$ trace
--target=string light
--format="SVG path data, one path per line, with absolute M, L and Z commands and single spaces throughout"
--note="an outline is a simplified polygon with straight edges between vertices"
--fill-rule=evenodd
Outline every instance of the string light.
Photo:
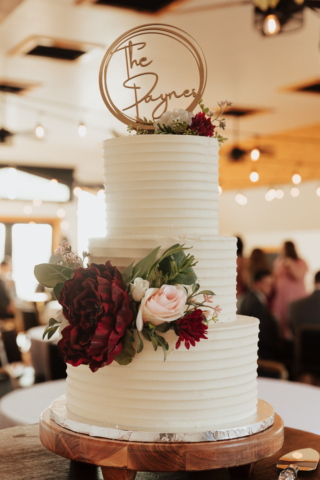
M 85 124 L 82 122 L 81 121 L 78 127 L 78 133 L 80 137 L 82 137 L 86 136 L 87 132 L 87 128 Z
M 278 199 L 282 199 L 284 197 L 284 193 L 283 190 L 279 189 L 277 190 L 276 191 L 276 198 Z
M 300 193 L 299 189 L 295 187 L 293 187 L 290 192 L 293 197 L 298 197 Z
M 239 204 L 243 206 L 246 205 L 247 201 L 247 197 L 244 195 L 240 193 L 235 196 L 235 201 Z
M 65 210 L 63 208 L 59 208 L 57 211 L 57 215 L 59 218 L 63 218 L 66 214 Z
M 39 138 L 43 138 L 45 134 L 45 131 L 42 125 L 39 122 L 35 128 L 35 135 Z
M 41 206 L 42 202 L 42 200 L 37 198 L 33 200 L 33 204 L 38 207 Z
M 218 189 L 218 194 L 221 195 L 222 191 L 223 191 L 221 186 L 219 184 Z
M 265 195 L 265 199 L 268 201 L 271 201 L 276 198 L 276 195 L 277 193 L 275 189 L 271 188 Z
M 23 208 L 24 213 L 28 215 L 32 213 L 32 207 L 29 205 L 25 205 Z
M 319 196 L 320 198 L 320 187 L 318 187 L 316 191 L 317 196 Z
M 295 173 L 292 177 L 292 182 L 297 185 L 298 184 L 301 182 L 301 177 L 300 175 L 296 173 L 296 175 Z
M 277 16 L 272 14 L 270 14 L 265 17 L 262 28 L 265 35 L 270 36 L 275 35 L 279 33 L 281 28 L 280 22 Z
M 250 176 L 250 180 L 253 182 L 257 182 L 259 180 L 259 176 L 258 172 L 254 171 L 252 172 L 251 172 Z
M 75 187 L 73 190 L 74 195 L 78 197 L 82 190 L 80 187 Z
M 251 151 L 251 157 L 252 161 L 257 161 L 259 159 L 260 155 L 260 151 L 256 148 Z

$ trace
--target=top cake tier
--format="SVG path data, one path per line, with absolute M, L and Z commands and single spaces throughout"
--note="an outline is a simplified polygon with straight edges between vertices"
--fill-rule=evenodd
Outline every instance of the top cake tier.
M 107 139 L 104 143 L 105 174 L 108 235 L 189 235 L 193 234 L 210 235 L 218 235 L 219 230 L 218 203 L 218 156 L 219 145 L 216 139 L 207 137 L 171 135 L 135 135 L 124 138 Z

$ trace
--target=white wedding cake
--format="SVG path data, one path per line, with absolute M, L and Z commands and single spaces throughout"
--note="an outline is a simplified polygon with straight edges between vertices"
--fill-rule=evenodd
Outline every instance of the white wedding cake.
M 105 422 L 114 428 L 169 433 L 207 431 L 248 418 L 256 412 L 257 399 L 256 376 L 257 365 L 258 319 L 236 316 L 236 238 L 219 236 L 218 155 L 218 139 L 199 136 L 177 135 L 135 135 L 124 138 L 114 138 L 104 142 L 105 177 L 108 233 L 106 238 L 92 239 L 89 246 L 91 263 L 103 263 L 108 260 L 122 270 L 133 261 L 138 261 L 160 245 L 162 252 L 173 244 L 180 243 L 192 248 L 192 253 L 198 261 L 195 270 L 202 288 L 208 288 L 215 293 L 213 306 L 221 307 L 218 324 L 210 323 L 208 337 L 187 350 L 183 345 L 179 350 L 175 349 L 176 336 L 171 329 L 164 336 L 170 345 L 166 362 L 161 349 L 154 351 L 151 343 L 146 341 L 143 351 L 135 356 L 131 364 L 121 367 L 116 361 L 94 373 L 86 366 L 74 367 L 68 364 L 67 408 L 73 413 L 91 421 Z

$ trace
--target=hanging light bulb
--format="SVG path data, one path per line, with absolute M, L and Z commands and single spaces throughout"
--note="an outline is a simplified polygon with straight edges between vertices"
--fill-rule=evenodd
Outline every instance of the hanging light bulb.
M 298 184 L 301 182 L 301 177 L 300 175 L 296 173 L 296 175 L 295 173 L 292 177 L 292 182 L 297 185 Z
M 267 201 L 273 201 L 271 200 L 275 199 L 277 194 L 275 189 L 272 188 L 266 193 L 265 198 Z
M 81 187 L 75 187 L 73 190 L 74 195 L 77 197 L 78 197 L 82 190 Z
M 272 36 L 278 34 L 280 31 L 281 27 L 280 22 L 277 16 L 273 14 L 271 14 L 266 16 L 263 22 L 262 29 L 264 34 L 268 36 Z
M 238 204 L 243 206 L 244 205 L 247 203 L 247 197 L 244 195 L 240 193 L 235 196 L 235 200 Z
M 300 193 L 299 189 L 295 187 L 293 187 L 290 192 L 293 197 L 298 197 Z
M 87 132 L 87 128 L 85 124 L 82 122 L 81 121 L 78 127 L 78 132 L 79 136 L 83 137 L 86 136 Z
M 256 148 L 251 151 L 251 157 L 252 161 L 257 161 L 259 159 L 260 155 L 260 151 Z
M 250 180 L 253 182 L 257 182 L 259 180 L 259 176 L 258 172 L 254 171 L 252 171 L 250 175 Z
M 43 138 L 45 134 L 45 131 L 42 125 L 39 122 L 35 128 L 35 135 L 39 138 Z
M 318 187 L 316 191 L 317 196 L 319 196 L 320 198 L 320 187 Z
M 284 193 L 283 190 L 279 189 L 277 190 L 276 191 L 276 198 L 278 199 L 282 199 L 284 197 Z
M 218 192 L 220 196 L 222 192 L 222 187 L 219 185 L 218 188 Z

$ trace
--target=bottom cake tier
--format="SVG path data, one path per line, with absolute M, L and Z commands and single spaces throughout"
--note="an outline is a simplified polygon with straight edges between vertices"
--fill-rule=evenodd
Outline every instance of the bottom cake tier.
M 257 357 L 259 321 L 251 317 L 238 316 L 235 322 L 212 325 L 209 330 L 208 340 L 203 340 L 189 350 L 182 346 L 176 351 L 174 347 L 177 338 L 172 330 L 164 334 L 170 346 L 167 359 L 164 363 L 162 350 L 154 351 L 151 343 L 145 341 L 143 351 L 135 356 L 132 363 L 126 366 L 120 366 L 116 362 L 93 373 L 87 366 L 72 367 L 68 364 L 67 395 L 67 408 L 73 413 L 87 419 L 106 423 L 110 427 L 125 430 L 137 430 L 172 433 L 209 431 L 230 422 L 237 422 L 250 417 L 257 412 Z

